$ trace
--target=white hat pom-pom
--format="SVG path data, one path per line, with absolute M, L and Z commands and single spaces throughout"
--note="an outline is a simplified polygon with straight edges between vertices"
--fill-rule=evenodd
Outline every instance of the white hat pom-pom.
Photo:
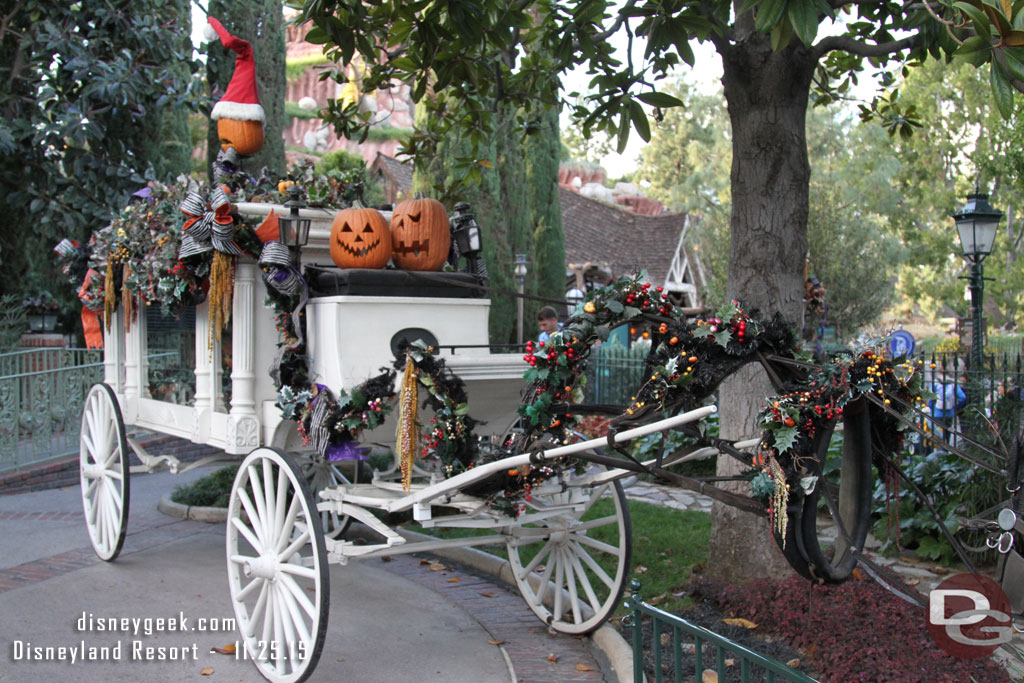
M 218 40 L 218 35 L 214 29 L 211 24 L 207 23 L 203 28 L 203 38 L 205 42 L 212 42 Z
M 306 111 L 312 111 L 317 109 L 317 103 L 315 99 L 309 96 L 305 96 L 299 100 L 298 105 L 300 108 Z

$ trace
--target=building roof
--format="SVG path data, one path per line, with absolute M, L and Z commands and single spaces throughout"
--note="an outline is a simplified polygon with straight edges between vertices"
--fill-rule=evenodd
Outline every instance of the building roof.
M 371 171 L 379 173 L 385 178 L 387 200 L 393 203 L 410 192 L 413 184 L 413 165 L 378 152 L 370 167 Z
M 586 197 L 565 188 L 559 188 L 567 263 L 573 264 L 589 263 L 606 266 L 616 277 L 646 270 L 651 282 L 660 285 L 666 281 L 687 218 L 685 214 L 674 213 L 655 216 L 639 215 L 620 207 Z

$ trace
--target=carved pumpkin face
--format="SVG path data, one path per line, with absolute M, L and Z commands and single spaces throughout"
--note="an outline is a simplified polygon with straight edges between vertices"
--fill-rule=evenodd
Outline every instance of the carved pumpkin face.
M 387 222 L 378 210 L 364 208 L 351 208 L 340 211 L 333 220 L 330 238 L 330 253 L 335 264 L 342 268 L 363 268 L 378 269 L 386 266 L 392 254 L 391 236 Z
M 442 268 L 447 259 L 451 242 L 448 218 L 443 205 L 437 200 L 424 198 L 405 200 L 396 206 L 392 216 L 391 227 L 393 258 L 397 267 L 407 270 L 420 271 L 436 271 Z
M 237 153 L 242 156 L 249 156 L 255 154 L 262 148 L 264 141 L 264 129 L 261 121 L 220 118 L 217 122 L 218 135 L 222 149 L 226 151 L 230 147 L 234 147 Z

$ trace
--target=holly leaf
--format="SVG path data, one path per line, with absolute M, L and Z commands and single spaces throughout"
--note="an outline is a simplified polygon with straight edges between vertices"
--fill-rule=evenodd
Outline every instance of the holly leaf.
M 702 325 L 697 327 L 692 331 L 691 335 L 695 338 L 703 338 L 712 335 L 713 333 L 710 325 Z
M 775 440 L 775 446 L 780 453 L 792 448 L 796 442 L 798 434 L 798 429 L 794 427 L 778 429 L 774 432 Z
M 731 337 L 729 330 L 724 330 L 713 334 L 714 341 L 723 348 L 727 347 Z
M 627 320 L 637 317 L 641 314 L 641 310 L 635 307 L 629 306 L 625 306 L 623 310 L 623 318 Z

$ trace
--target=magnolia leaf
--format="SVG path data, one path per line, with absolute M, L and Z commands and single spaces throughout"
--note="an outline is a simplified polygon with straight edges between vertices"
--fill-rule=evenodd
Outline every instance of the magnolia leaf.
M 800 479 L 800 484 L 801 488 L 805 494 L 810 494 L 814 489 L 816 485 L 818 478 L 817 476 L 807 476 Z
M 454 413 L 458 416 L 466 416 L 469 412 L 469 406 L 466 402 L 458 404 L 455 408 Z
M 581 663 L 578 663 L 575 668 L 579 671 L 592 671 L 595 670 L 591 667 Z
M 206 667 L 202 669 L 201 668 L 200 674 L 203 676 L 209 676 L 213 674 L 215 670 L 211 667 Z
M 210 651 L 216 653 L 226 655 L 234 655 L 236 652 L 236 646 L 234 643 L 230 643 L 222 647 L 212 647 Z
M 493 645 L 498 646 L 505 644 L 506 641 L 492 638 L 488 638 L 488 642 Z
M 624 305 L 619 301 L 615 299 L 610 299 L 604 303 L 604 307 L 610 311 L 617 314 L 622 313 L 624 309 Z
M 758 628 L 756 623 L 744 618 L 729 618 L 723 619 L 723 623 L 734 626 L 750 629 Z

